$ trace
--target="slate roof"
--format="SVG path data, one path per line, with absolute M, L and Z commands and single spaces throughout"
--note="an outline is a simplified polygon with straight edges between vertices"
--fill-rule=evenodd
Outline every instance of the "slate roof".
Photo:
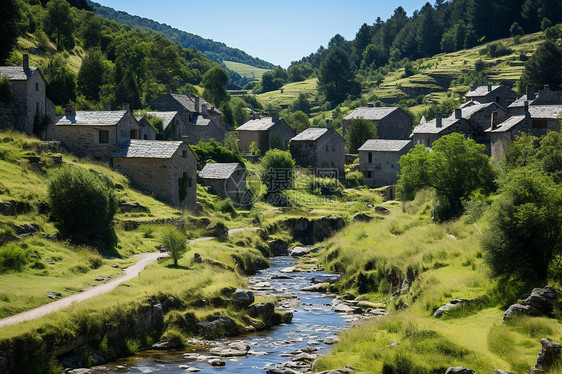
M 181 105 L 188 110 L 195 113 L 202 113 L 201 107 L 203 104 L 207 105 L 208 110 L 211 110 L 212 106 L 214 112 L 220 115 L 223 113 L 218 109 L 213 107 L 212 105 L 202 98 L 199 98 L 199 107 L 196 111 L 194 98 L 186 95 L 175 94 L 171 93 L 170 96 L 177 101 Z
M 194 117 L 196 118 L 192 118 L 192 122 L 194 119 L 194 125 L 199 126 L 206 126 L 210 124 L 211 123 L 211 119 L 206 118 L 202 117 L 204 116 L 198 115 Z
M 470 91 L 464 96 L 467 97 L 482 97 L 487 95 L 492 92 L 501 87 L 501 86 L 480 86 Z M 488 87 L 492 87 L 491 88 L 490 91 Z
M 358 150 L 359 151 L 387 152 L 399 152 L 413 142 L 410 140 L 397 140 L 375 139 L 370 139 L 365 142 Z
M 360 107 L 355 109 L 352 113 L 342 119 L 346 120 L 357 119 L 376 120 L 380 120 L 384 118 L 399 108 L 397 107 Z
M 57 126 L 75 126 L 73 125 L 82 126 L 114 126 L 129 112 L 125 110 L 120 110 L 118 111 L 77 111 L 75 116 L 67 116 L 59 117 L 56 123 Z
M 199 173 L 199 177 L 205 179 L 214 179 L 223 180 L 227 179 L 235 172 L 239 165 L 238 163 L 207 163 L 204 167 Z
M 147 112 L 147 114 L 161 119 L 162 121 L 163 129 L 166 129 L 177 115 L 179 113 L 176 111 L 165 111 L 161 112 Z
M 525 116 L 520 115 L 522 116 L 513 116 L 509 118 L 500 124 L 499 124 L 497 128 L 493 130 L 489 129 L 485 132 L 500 133 L 510 131 L 511 129 L 521 123 L 525 118 Z
M 291 139 L 291 141 L 315 141 L 328 132 L 328 128 L 308 128 Z
M 508 106 L 508 108 L 524 107 L 524 102 L 527 101 L 527 95 L 523 95 Z M 532 102 L 531 100 L 530 104 Z
M 498 105 L 494 103 L 486 103 L 482 104 L 478 103 L 479 104 L 475 104 L 461 108 L 462 112 L 462 118 L 469 119 L 474 115 L 480 111 L 487 108 L 488 107 Z M 455 117 L 455 113 L 453 111 L 453 114 L 448 118 L 453 118 Z
M 475 100 L 470 100 L 466 102 L 462 104 L 461 104 L 460 108 L 464 108 L 479 104 L 481 104 L 481 103 Z
M 19 81 L 24 81 L 29 79 L 38 69 L 37 67 L 29 67 L 27 70 L 20 66 L 0 66 L 0 75 L 6 77 L 10 80 Z
M 266 117 L 259 119 L 251 120 L 245 123 L 236 129 L 238 131 L 265 131 L 269 130 L 272 126 L 276 124 L 273 120 L 272 117 Z
M 113 157 L 118 158 L 148 158 L 167 159 L 171 158 L 181 145 L 183 141 L 167 141 L 145 140 L 140 140 L 132 139 L 118 145 Z
M 540 119 L 558 119 L 562 118 L 562 105 L 533 105 L 529 107 L 529 111 L 531 118 Z
M 451 118 L 442 118 L 442 127 L 436 127 L 436 120 L 434 119 L 430 121 L 423 123 L 418 124 L 413 130 L 413 133 L 433 134 L 437 134 L 441 132 L 451 126 L 457 124 L 460 120 L 453 117 Z

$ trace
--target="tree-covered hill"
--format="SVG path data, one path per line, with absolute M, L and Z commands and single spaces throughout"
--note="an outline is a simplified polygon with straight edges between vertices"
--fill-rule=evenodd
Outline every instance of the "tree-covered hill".
M 232 61 L 266 69 L 272 69 L 276 66 L 271 63 L 249 55 L 240 49 L 229 47 L 226 44 L 209 39 L 174 28 L 168 25 L 157 22 L 150 19 L 132 15 L 128 13 L 110 8 L 88 0 L 89 3 L 97 14 L 120 23 L 132 26 L 137 26 L 147 30 L 157 31 L 169 39 L 179 43 L 184 47 L 198 50 L 204 53 L 206 57 L 221 64 L 225 61 Z

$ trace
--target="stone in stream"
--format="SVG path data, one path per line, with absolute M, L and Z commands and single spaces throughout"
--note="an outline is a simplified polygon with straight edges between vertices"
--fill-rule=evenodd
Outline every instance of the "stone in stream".
M 220 359 L 212 359 L 208 361 L 209 364 L 214 367 L 222 367 L 226 365 L 225 361 L 224 361 Z
M 255 299 L 254 294 L 252 291 L 243 289 L 236 289 L 235 293 L 233 294 L 232 299 L 237 305 L 243 307 L 243 308 L 247 307 L 253 303 Z
M 311 278 L 311 283 L 315 284 L 322 283 L 326 283 L 333 284 L 341 280 L 341 275 L 337 274 L 330 274 L 328 275 L 323 275 Z
M 244 342 L 235 342 L 222 346 L 211 348 L 208 352 L 222 357 L 239 357 L 246 356 L 250 350 L 250 346 Z
M 338 342 L 339 340 L 340 339 L 336 336 L 331 336 L 324 339 L 323 343 L 328 345 L 332 345 Z
M 312 246 L 297 246 L 289 250 L 289 254 L 293 257 L 299 257 L 307 255 L 311 253 L 311 250 Z
M 306 287 L 302 288 L 301 291 L 312 292 L 318 292 L 323 293 L 328 291 L 329 283 L 323 283 L 319 284 L 313 285 Z

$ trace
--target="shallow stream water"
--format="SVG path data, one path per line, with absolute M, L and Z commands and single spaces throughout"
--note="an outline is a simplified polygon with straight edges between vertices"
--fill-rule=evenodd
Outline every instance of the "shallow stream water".
M 291 360 L 290 353 L 306 347 L 316 347 L 319 354 L 326 353 L 330 346 L 323 343 L 324 339 L 333 335 L 349 323 L 345 315 L 336 313 L 332 305 L 333 296 L 314 292 L 305 292 L 300 290 L 310 285 L 313 279 L 330 275 L 324 272 L 307 272 L 281 273 L 282 269 L 295 265 L 295 261 L 290 256 L 271 257 L 270 268 L 263 270 L 248 278 L 248 283 L 255 293 L 263 293 L 271 295 L 295 295 L 299 298 L 285 303 L 294 313 L 292 323 L 280 325 L 272 329 L 235 338 L 228 341 L 242 341 L 250 345 L 250 351 L 247 357 L 225 358 L 225 367 L 213 367 L 207 362 L 211 357 L 204 351 L 188 351 L 195 354 L 185 355 L 186 351 L 144 351 L 135 356 L 118 361 L 108 366 L 113 372 L 126 373 L 187 373 L 181 366 L 185 365 L 200 369 L 199 373 L 265 373 L 264 369 L 273 365 Z M 126 366 L 127 369 L 117 369 L 117 366 Z

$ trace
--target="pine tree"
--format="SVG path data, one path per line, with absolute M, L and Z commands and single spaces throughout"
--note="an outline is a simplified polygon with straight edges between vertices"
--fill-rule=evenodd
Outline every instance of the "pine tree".
M 16 0 L 2 0 L 0 3 L 0 65 L 4 65 L 6 60 L 9 56 L 12 49 L 15 45 L 19 34 L 18 23 L 20 17 L 20 13 L 16 4 Z

